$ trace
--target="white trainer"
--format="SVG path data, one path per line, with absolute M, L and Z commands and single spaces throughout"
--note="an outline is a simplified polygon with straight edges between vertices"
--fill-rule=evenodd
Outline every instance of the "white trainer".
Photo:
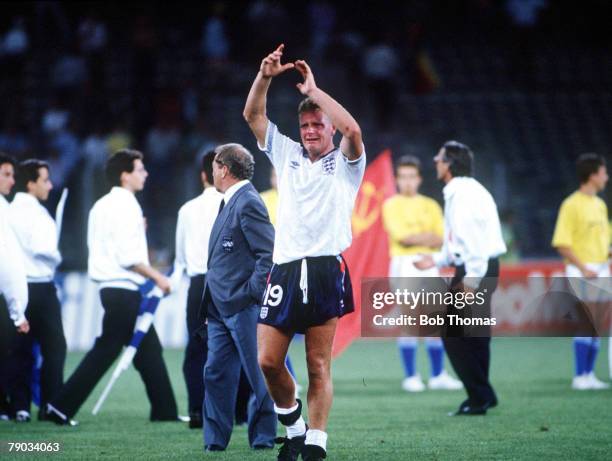
M 30 413 L 24 410 L 20 410 L 16 412 L 15 421 L 18 422 L 29 422 L 31 419 Z
M 429 379 L 427 387 L 431 390 L 458 390 L 463 389 L 463 385 L 461 381 L 456 379 L 451 376 L 444 370 L 440 374 L 436 376 Z
M 425 390 L 425 385 L 422 380 L 419 374 L 414 375 L 406 378 L 402 381 L 402 389 L 408 392 L 421 392 Z
M 575 390 L 587 390 L 591 389 L 591 387 L 588 379 L 588 375 L 584 374 L 582 375 L 574 376 L 571 387 Z
M 594 372 L 592 372 L 586 375 L 586 379 L 589 385 L 589 389 L 598 390 L 609 389 L 611 385 L 600 380 L 595 376 Z

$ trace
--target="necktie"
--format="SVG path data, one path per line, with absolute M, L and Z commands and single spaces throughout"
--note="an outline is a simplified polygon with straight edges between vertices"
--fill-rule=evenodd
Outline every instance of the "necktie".
M 225 201 L 223 199 L 220 203 L 218 214 L 220 214 L 223 209 L 225 205 Z

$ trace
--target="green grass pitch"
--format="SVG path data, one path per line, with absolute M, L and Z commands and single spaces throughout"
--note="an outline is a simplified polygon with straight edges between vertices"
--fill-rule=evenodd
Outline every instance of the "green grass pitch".
M 548 459 L 563 460 L 609 459 L 612 447 L 612 390 L 573 392 L 570 387 L 573 366 L 572 343 L 570 338 L 495 338 L 492 347 L 492 380 L 498 392 L 500 405 L 485 417 L 448 417 L 447 412 L 454 410 L 464 397 L 463 391 L 429 391 L 419 394 L 406 394 L 400 387 L 402 372 L 394 341 L 358 341 L 333 364 L 335 398 L 329 425 L 328 460 L 474 460 Z M 150 423 L 147 419 L 149 407 L 142 383 L 134 370 L 130 369 L 122 375 L 98 417 L 91 416 L 91 410 L 108 379 L 108 374 L 76 416 L 81 425 L 73 429 L 35 421 L 28 424 L 0 423 L 0 441 L 53 441 L 62 443 L 62 454 L 45 455 L 51 459 L 91 460 L 96 459 L 166 459 L 275 460 L 276 451 L 255 452 L 248 448 L 245 427 L 236 428 L 227 452 L 204 454 L 201 431 L 187 429 L 185 423 Z M 165 354 L 182 415 L 186 413 L 186 392 L 181 369 L 183 351 L 169 349 Z M 301 383 L 305 383 L 303 341 L 292 344 L 291 355 Z M 603 340 L 597 371 L 599 378 L 607 376 L 607 340 Z M 425 351 L 419 348 L 419 369 L 425 377 L 428 373 Z M 66 370 L 72 371 L 83 354 L 70 353 Z M 4 451 L 0 458 L 26 459 L 30 456 L 8 454 Z

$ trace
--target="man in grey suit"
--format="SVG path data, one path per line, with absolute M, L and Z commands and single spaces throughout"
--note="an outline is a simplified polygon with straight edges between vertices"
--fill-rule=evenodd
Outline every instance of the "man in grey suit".
M 249 445 L 253 448 L 272 448 L 276 432 L 276 415 L 257 360 L 257 319 L 268 273 L 272 265 L 274 230 L 263 202 L 249 180 L 253 176 L 254 160 L 249 151 L 239 144 L 227 144 L 217 147 L 213 168 L 213 178 L 216 189 L 224 194 L 219 213 L 211 231 L 208 253 L 208 272 L 204 289 L 201 313 L 208 312 L 208 355 L 204 371 L 206 395 L 204 405 L 204 443 L 206 451 L 223 451 L 227 446 L 231 436 L 236 398 L 241 367 L 244 371 L 253 390 L 249 403 L 248 428 Z

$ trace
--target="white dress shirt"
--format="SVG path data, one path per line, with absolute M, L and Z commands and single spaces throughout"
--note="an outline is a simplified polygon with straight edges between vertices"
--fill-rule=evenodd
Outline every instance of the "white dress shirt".
M 176 234 L 176 244 L 175 273 L 181 273 L 184 269 L 189 277 L 207 273 L 208 245 L 211 231 L 219 210 L 220 203 L 224 196 L 213 187 L 207 187 L 201 195 L 185 203 L 179 210 Z
M 61 256 L 57 244 L 57 229 L 55 221 L 44 206 L 33 195 L 18 191 L 9 207 L 9 217 L 11 225 L 23 251 L 25 267 L 28 283 L 39 283 L 52 281 L 57 267 L 61 262 Z
M 25 320 L 25 312 L 28 302 L 28 292 L 26 275 L 21 248 L 9 222 L 9 205 L 4 196 L 0 195 L 0 293 L 4 296 L 8 306 L 10 318 L 14 322 L 15 326 L 21 325 Z
M 247 180 L 241 180 L 228 188 L 223 195 L 223 200 L 225 204 L 227 204 L 236 192 L 244 186 L 250 182 Z
M 443 246 L 440 252 L 432 255 L 437 266 L 454 265 L 465 265 L 466 275 L 465 284 L 474 288 L 479 284 L 481 278 L 485 276 L 488 266 L 488 259 L 497 257 L 506 252 L 506 246 L 502 238 L 501 227 L 496 205 L 490 193 L 477 181 L 470 177 L 456 177 L 447 183 L 443 190 L 445 202 L 444 213 L 444 239 Z
M 280 133 L 275 124 L 269 121 L 264 146 L 259 146 L 260 150 L 264 151 L 274 166 L 278 175 L 278 187 L 279 195 L 273 262 L 277 264 L 282 264 L 308 257 L 323 256 L 337 256 L 349 247 L 352 241 L 351 222 L 353 209 L 359 188 L 365 172 L 366 164 L 366 151 L 357 159 L 349 160 L 338 147 L 314 162 L 309 159 L 301 144 Z
M 137 264 L 149 265 L 148 250 L 145 229 L 145 222 L 141 207 L 133 193 L 124 188 L 118 187 L 113 187 L 110 192 L 96 202 L 89 213 L 87 242 L 89 251 L 88 266 L 89 275 L 93 280 L 101 283 L 100 287 L 122 288 L 132 290 L 137 290 L 139 285 L 147 281 L 144 277 L 128 268 Z

